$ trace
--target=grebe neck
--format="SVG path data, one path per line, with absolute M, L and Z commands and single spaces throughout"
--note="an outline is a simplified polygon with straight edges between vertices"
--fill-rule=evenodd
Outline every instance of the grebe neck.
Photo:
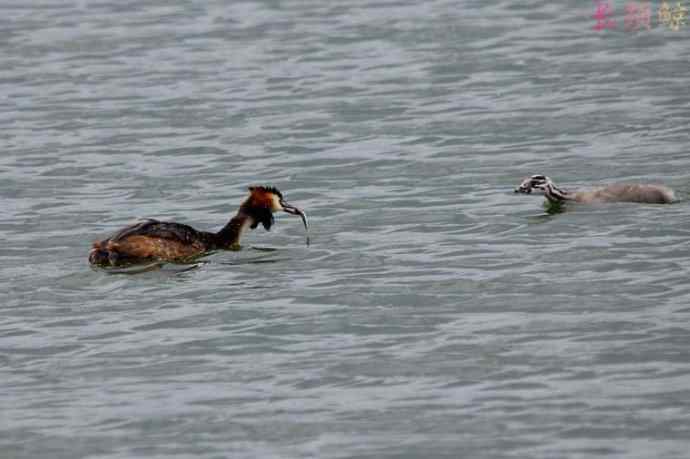
M 568 192 L 557 187 L 554 183 L 549 180 L 543 188 L 544 193 L 546 198 L 550 201 L 556 203 L 561 203 L 565 201 L 569 201 L 576 200 L 574 193 Z
M 240 239 L 244 230 L 253 223 L 254 219 L 249 215 L 240 210 L 220 231 L 214 234 L 214 242 L 217 248 L 224 249 L 234 248 L 239 246 Z

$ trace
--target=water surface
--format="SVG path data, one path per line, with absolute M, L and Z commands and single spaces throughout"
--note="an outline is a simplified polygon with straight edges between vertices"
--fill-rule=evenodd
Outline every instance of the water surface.
M 1 5 L 0 134 L 0 292 L 0 445 L 4 457 L 35 458 L 506 457 L 685 457 L 690 444 L 689 169 L 688 26 L 676 32 L 652 22 L 652 31 L 624 32 L 621 2 L 616 2 L 618 30 L 592 31 L 594 6 L 542 1 L 352 1 L 149 2 L 6 2 Z M 308 210 L 312 245 L 306 248 L 300 219 L 280 214 L 270 233 L 258 228 L 243 240 L 243 251 L 214 253 L 197 266 L 174 266 L 132 275 L 110 275 L 87 266 L 90 243 L 141 217 L 172 219 L 205 230 L 219 229 L 235 211 L 251 183 L 279 186 L 289 202 Z M 540 198 L 511 192 L 524 176 L 543 172 L 568 189 L 625 181 L 666 183 L 681 200 L 670 206 L 626 204 L 575 207 L 555 216 L 545 215 Z

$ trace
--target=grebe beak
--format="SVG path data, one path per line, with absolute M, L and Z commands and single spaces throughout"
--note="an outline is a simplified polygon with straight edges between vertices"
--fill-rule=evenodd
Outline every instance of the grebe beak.
M 305 230 L 307 233 L 307 245 L 309 245 L 309 236 L 308 232 L 309 232 L 307 217 L 305 213 L 300 209 L 281 201 L 282 210 L 290 214 L 300 216 L 305 228 Z
M 523 193 L 530 194 L 532 190 L 532 182 L 531 178 L 527 179 L 526 179 L 516 188 L 514 190 L 515 193 Z

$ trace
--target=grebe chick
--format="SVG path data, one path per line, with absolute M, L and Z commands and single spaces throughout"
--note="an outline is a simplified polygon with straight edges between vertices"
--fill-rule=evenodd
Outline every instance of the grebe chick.
M 518 193 L 531 193 L 531 189 L 538 189 L 542 191 L 549 202 L 553 204 L 562 204 L 569 201 L 584 203 L 627 202 L 662 204 L 670 203 L 675 200 L 674 192 L 669 188 L 661 185 L 645 184 L 613 184 L 589 191 L 579 191 L 573 192 L 563 190 L 557 187 L 549 177 L 542 175 L 534 175 L 525 179 L 514 191 Z
M 300 216 L 307 232 L 308 225 L 305 213 L 296 207 L 286 203 L 281 193 L 275 187 L 253 186 L 249 188 L 249 195 L 242 203 L 235 216 L 217 233 L 199 231 L 187 225 L 150 219 L 124 228 L 112 236 L 99 242 L 95 242 L 89 256 L 89 261 L 92 265 L 105 266 L 122 266 L 155 260 L 159 261 L 182 262 L 187 261 L 213 250 L 238 248 L 241 235 L 246 228 L 255 229 L 260 223 L 268 231 L 274 222 L 273 212 L 281 211 Z

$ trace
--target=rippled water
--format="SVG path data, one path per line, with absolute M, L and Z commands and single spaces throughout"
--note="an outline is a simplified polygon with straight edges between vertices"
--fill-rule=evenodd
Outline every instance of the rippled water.
M 0 447 L 3 457 L 97 458 L 210 457 L 362 457 L 686 457 L 690 446 L 689 121 L 690 25 L 675 32 L 653 22 L 652 31 L 624 32 L 621 2 L 616 2 L 618 29 L 593 32 L 593 3 L 414 0 L 330 2 L 324 1 L 150 2 L 41 1 L 0 3 L 0 125 L 0 260 Z M 312 224 L 312 245 L 306 248 L 300 220 L 281 214 L 271 232 L 256 230 L 245 238 L 243 251 L 215 253 L 196 266 L 175 266 L 133 275 L 110 275 L 87 266 L 90 243 L 141 217 L 171 219 L 213 231 L 224 224 L 254 183 L 277 185 L 291 203 L 306 208 Z M 673 187 L 681 202 L 668 206 L 625 204 L 574 207 L 559 215 L 545 215 L 540 198 L 511 193 L 521 178 L 543 172 L 568 189 L 622 181 L 659 182 Z

